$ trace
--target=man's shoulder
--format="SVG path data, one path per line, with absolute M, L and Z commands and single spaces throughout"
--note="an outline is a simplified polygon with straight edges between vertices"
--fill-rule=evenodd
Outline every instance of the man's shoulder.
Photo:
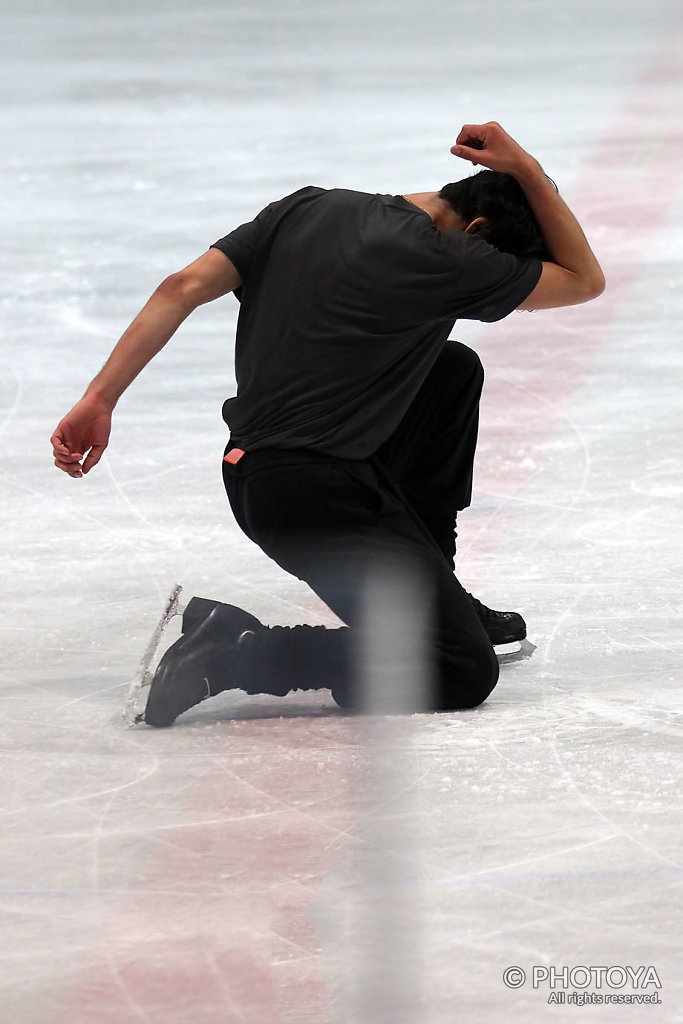
M 297 209 L 303 210 L 317 208 L 330 210 L 336 208 L 347 207 L 373 198 L 363 193 L 341 188 L 331 188 L 308 184 L 272 203 L 263 212 L 276 217 Z
M 392 198 L 340 187 L 325 188 L 320 186 L 308 185 L 270 205 L 267 209 L 269 223 L 277 225 L 286 220 L 291 225 L 307 223 L 312 227 L 334 224 L 338 226 L 341 222 L 347 226 L 374 223 L 376 210 L 382 206 L 382 200 Z
M 267 209 L 287 209 L 301 205 L 313 204 L 318 202 L 329 208 L 356 207 L 395 208 L 404 212 L 410 209 L 410 205 L 403 197 L 396 195 L 363 191 L 339 186 L 327 187 L 309 184 L 298 189 L 271 204 Z
M 285 197 L 285 199 L 310 198 L 320 197 L 331 201 L 363 203 L 377 201 L 391 205 L 399 205 L 401 197 L 387 194 L 377 193 L 337 186 L 331 186 L 306 185 Z

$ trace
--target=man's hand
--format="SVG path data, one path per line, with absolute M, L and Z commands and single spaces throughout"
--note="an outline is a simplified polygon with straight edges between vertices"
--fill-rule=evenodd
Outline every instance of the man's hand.
M 518 308 L 528 310 L 555 308 L 586 302 L 600 295 L 605 287 L 604 275 L 578 222 L 542 169 L 541 165 L 495 122 L 463 126 L 451 151 L 456 156 L 495 171 L 512 175 L 522 188 L 540 228 L 553 261 L 543 262 L 540 280 L 529 296 Z
M 95 378 L 82 398 L 59 424 L 51 439 L 56 466 L 74 478 L 80 477 L 98 463 L 109 441 L 112 411 L 121 395 L 153 357 L 162 349 L 185 319 L 197 306 L 211 301 L 242 285 L 242 278 L 232 262 L 220 250 L 210 249 L 185 269 L 168 277 L 156 290 L 148 302 L 121 337 L 101 371 Z
M 98 463 L 108 443 L 111 427 L 111 406 L 95 393 L 89 391 L 61 421 L 51 437 L 55 466 L 74 478 L 79 478 Z
M 516 175 L 535 160 L 496 122 L 490 122 L 483 125 L 464 125 L 450 151 L 455 155 L 470 162 L 475 166 L 481 165 L 495 171 Z

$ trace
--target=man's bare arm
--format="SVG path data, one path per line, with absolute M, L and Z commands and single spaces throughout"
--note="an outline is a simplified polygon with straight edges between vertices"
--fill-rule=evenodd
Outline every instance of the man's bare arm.
M 104 366 L 88 387 L 83 397 L 61 421 L 51 439 L 56 466 L 73 477 L 79 477 L 97 464 L 108 443 L 111 426 L 111 415 L 119 398 L 147 364 L 166 344 L 191 312 L 199 306 L 233 290 L 242 284 L 242 278 L 231 261 L 220 251 L 211 249 L 184 269 L 168 277 L 158 288 L 121 337 Z
M 523 189 L 536 218 L 554 262 L 544 262 L 541 276 L 534 290 L 518 308 L 525 310 L 546 309 L 578 304 L 597 297 L 604 291 L 605 281 L 601 268 L 576 218 L 558 194 L 539 163 L 531 156 L 494 121 L 484 125 L 465 125 L 451 150 L 456 155 L 473 163 L 513 175 Z

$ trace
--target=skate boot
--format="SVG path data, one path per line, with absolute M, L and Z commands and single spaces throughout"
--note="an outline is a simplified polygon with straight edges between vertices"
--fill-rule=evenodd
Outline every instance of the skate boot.
M 238 644 L 242 636 L 262 627 L 258 619 L 240 608 L 220 603 L 209 609 L 206 616 L 192 623 L 188 621 L 186 631 L 164 654 L 154 674 L 144 715 L 145 723 L 155 727 L 169 727 L 180 714 L 226 687 L 222 678 L 216 690 L 212 690 L 211 675 L 211 662 L 219 654 L 223 655 Z
M 526 636 L 526 623 L 520 614 L 515 612 L 493 610 L 485 606 L 477 599 L 468 593 L 471 602 L 493 646 L 524 640 Z
M 223 606 L 223 603 L 212 599 L 203 598 L 194 596 L 188 603 L 183 613 L 181 629 L 182 633 L 188 633 L 193 630 L 205 620 L 214 608 Z

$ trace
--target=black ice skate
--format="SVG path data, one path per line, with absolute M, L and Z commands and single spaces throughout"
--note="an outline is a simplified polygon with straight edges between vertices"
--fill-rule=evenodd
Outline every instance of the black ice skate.
M 480 620 L 489 637 L 492 646 L 506 644 L 524 640 L 527 633 L 525 621 L 519 613 L 514 612 L 493 610 L 483 605 L 478 599 L 467 593 Z
M 211 665 L 218 655 L 224 656 L 237 644 L 242 636 L 262 626 L 258 619 L 241 609 L 227 604 L 219 604 L 195 598 L 188 605 L 183 618 L 184 633 L 165 653 L 153 677 L 144 717 L 146 723 L 157 728 L 170 726 L 180 714 L 212 695 L 229 687 L 224 678 L 212 680 Z

